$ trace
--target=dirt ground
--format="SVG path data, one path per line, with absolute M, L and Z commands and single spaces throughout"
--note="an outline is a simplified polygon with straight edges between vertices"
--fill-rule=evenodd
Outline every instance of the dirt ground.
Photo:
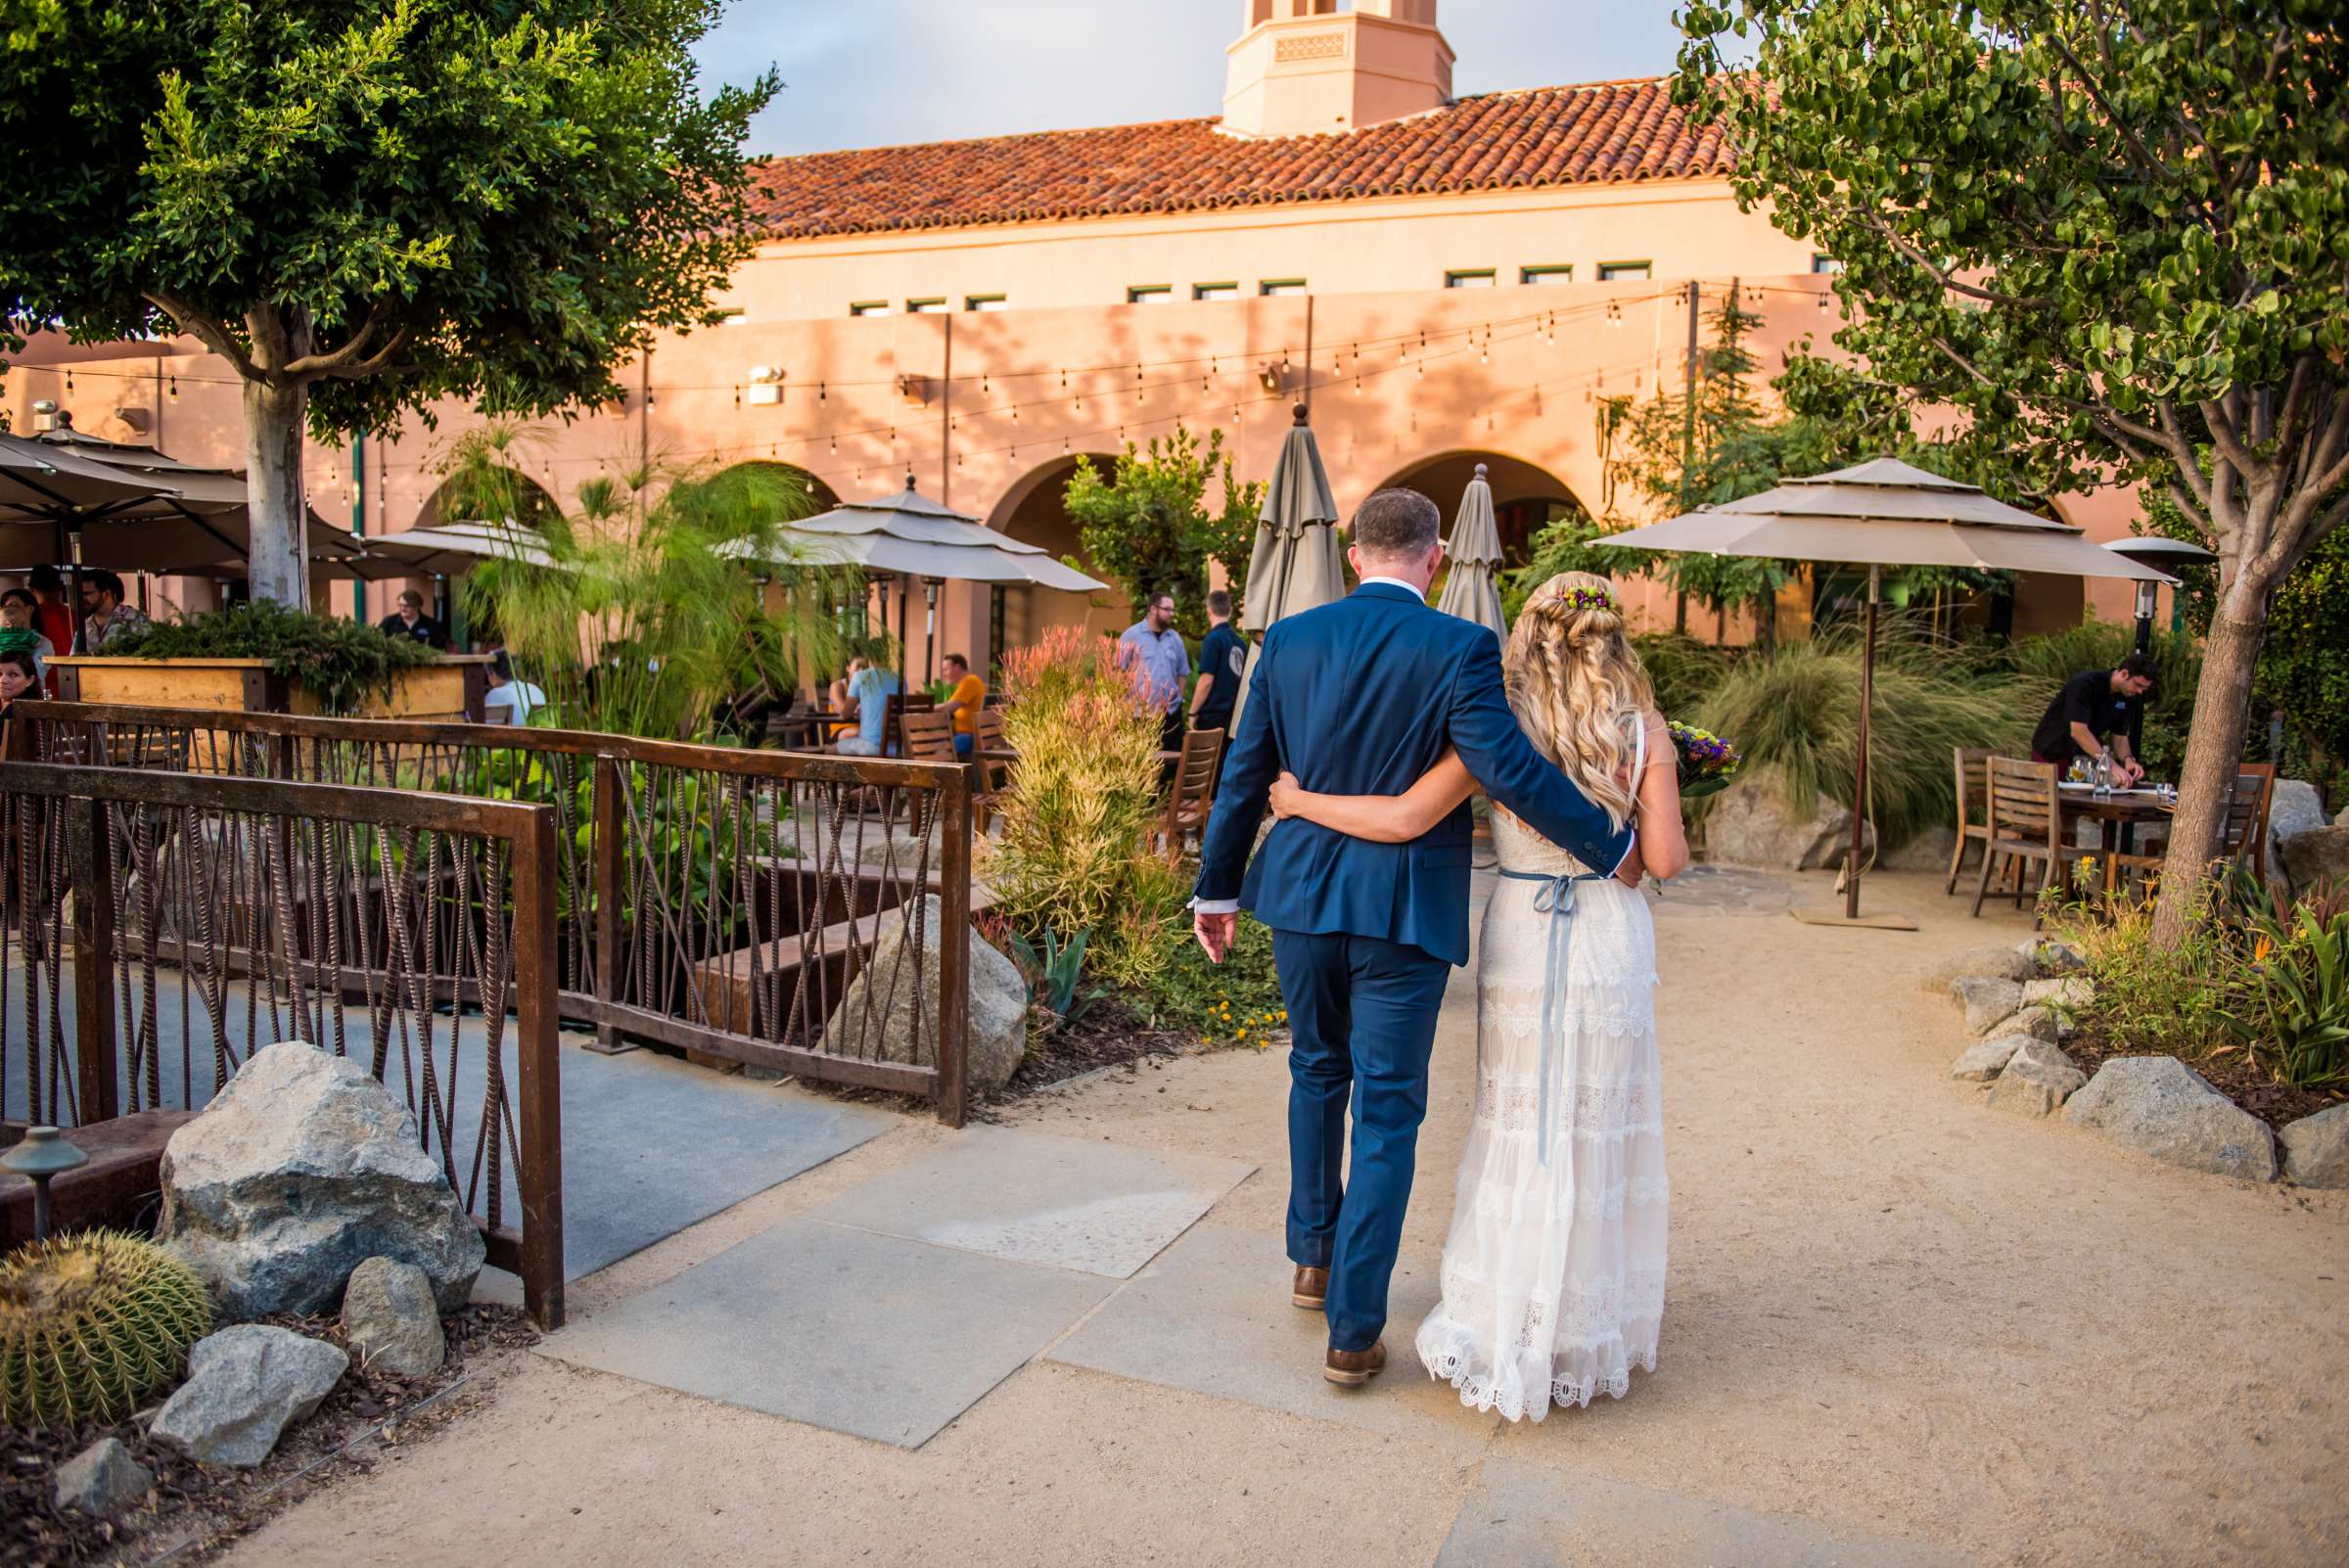
M 1773 913 L 1660 906 L 1673 1274 L 1659 1368 L 1625 1399 L 1513 1429 L 1459 1411 L 1409 1363 L 1409 1323 L 1388 1330 L 1400 1363 L 1360 1398 L 1405 1402 L 1416 1437 L 1306 1417 L 1045 1361 L 1030 1362 L 921 1450 L 906 1452 L 515 1353 L 486 1407 L 296 1507 L 231 1551 L 233 1564 L 792 1562 L 1431 1564 L 1484 1468 L 1503 1463 L 1625 1483 L 2006 1564 L 2338 1564 L 2348 1559 L 2349 1195 L 2226 1181 L 2151 1164 L 2061 1124 L 2013 1119 L 1946 1076 L 1963 1033 L 1949 1002 L 1921 992 L 1916 977 L 1956 946 L 2021 938 L 2025 921 L 2004 910 L 1975 922 L 1926 875 L 1876 876 L 1869 901 L 1917 916 L 1920 934 L 1817 929 Z M 1285 1063 L 1275 1053 L 1227 1052 L 1112 1072 L 1008 1110 L 1008 1119 L 1048 1130 L 1246 1159 L 1262 1167 L 1204 1222 L 1261 1229 L 1276 1259 L 1283 1202 Z M 575 1286 L 575 1315 L 626 1298 L 949 1135 L 911 1119 L 899 1130 Z M 1405 1257 L 1434 1264 L 1472 1086 L 1474 998 L 1462 976 L 1449 999 Z M 1681 1561 L 1631 1541 L 1590 1562 Z M 1802 878 L 1801 898 L 1825 902 L 1824 879 Z M 777 1356 L 822 1356 L 821 1345 L 777 1345 Z

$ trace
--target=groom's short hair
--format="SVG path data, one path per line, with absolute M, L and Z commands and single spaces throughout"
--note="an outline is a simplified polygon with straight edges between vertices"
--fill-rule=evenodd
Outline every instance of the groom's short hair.
M 1369 495 L 1358 509 L 1353 522 L 1354 545 L 1366 554 L 1377 557 L 1407 557 L 1426 553 L 1436 542 L 1441 528 L 1441 514 L 1434 501 L 1419 492 L 1405 488 L 1384 488 Z

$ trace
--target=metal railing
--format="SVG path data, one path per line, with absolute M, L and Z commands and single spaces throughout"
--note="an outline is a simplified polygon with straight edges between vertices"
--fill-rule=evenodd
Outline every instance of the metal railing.
M 485 1235 L 491 1263 L 521 1275 L 527 1310 L 550 1328 L 562 1320 L 564 1264 L 557 993 L 552 939 L 557 917 L 556 814 L 542 806 L 395 790 L 129 767 L 0 761 L 0 1118 L 85 1127 L 143 1110 L 200 1110 L 258 1049 L 294 1038 L 364 1063 L 415 1115 L 421 1139 Z
M 557 1005 L 563 1017 L 594 1027 L 603 1049 L 634 1038 L 681 1048 L 695 1056 L 925 1097 L 950 1126 L 965 1118 L 972 844 L 970 772 L 963 765 L 701 746 L 578 731 L 23 701 L 13 710 L 38 759 L 182 773 L 294 780 L 544 805 L 553 814 Z

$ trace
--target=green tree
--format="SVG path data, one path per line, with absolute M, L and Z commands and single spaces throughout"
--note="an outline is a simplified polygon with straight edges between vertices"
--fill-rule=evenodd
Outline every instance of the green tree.
M 537 414 L 619 395 L 611 372 L 660 330 L 707 321 L 710 296 L 749 249 L 747 122 L 780 85 L 772 75 L 703 98 L 690 50 L 718 16 L 720 0 L 187 0 L 168 6 L 44 0 L 11 7 L 0 36 L 0 133 L 23 176 L 0 186 L 0 289 L 15 317 L 0 332 L 62 322 L 79 342 L 156 331 L 190 333 L 230 363 L 244 384 L 254 594 L 299 606 L 307 594 L 301 548 L 303 431 L 330 441 L 460 397 L 493 411 Z
M 1238 614 L 1264 488 L 1262 482 L 1240 483 L 1221 430 L 1212 428 L 1205 445 L 1179 425 L 1169 438 L 1153 438 L 1145 451 L 1128 442 L 1107 478 L 1086 458 L 1081 458 L 1064 490 L 1064 508 L 1080 525 L 1082 544 L 1093 567 L 1140 606 L 1155 592 L 1174 595 L 1180 627 L 1191 636 L 1205 634 L 1210 561 L 1221 565 Z M 1211 482 L 1219 485 L 1221 507 L 1210 512 L 1204 500 Z
M 2197 906 L 2230 792 L 2274 591 L 2349 510 L 2349 38 L 2330 0 L 1692 0 L 1675 96 L 1735 144 L 1737 195 L 1843 262 L 1837 286 L 1854 314 L 1836 339 L 1880 380 L 1970 418 L 1984 439 L 2010 443 L 2031 464 L 2043 494 L 2134 481 L 2161 488 L 2219 552 L 2217 594 L 2154 933 L 2167 945 L 2181 941 Z

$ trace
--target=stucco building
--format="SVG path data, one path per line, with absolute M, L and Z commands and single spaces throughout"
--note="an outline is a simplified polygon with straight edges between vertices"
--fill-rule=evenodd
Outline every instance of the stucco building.
M 1476 462 L 1486 463 L 1511 539 L 1573 508 L 1603 509 L 1597 399 L 1681 386 L 1691 318 L 1735 286 L 1765 322 L 1753 345 L 1766 363 L 1837 323 L 1824 258 L 1732 199 L 1724 145 L 1687 124 L 1660 78 L 1451 97 L 1452 57 L 1431 0 L 1244 0 L 1221 116 L 785 158 L 760 172 L 761 242 L 719 300 L 725 325 L 665 340 L 622 374 L 623 399 L 548 426 L 523 466 L 559 498 L 598 472 L 650 457 L 682 465 L 791 463 L 838 496 L 916 484 L 990 526 L 1062 552 L 1078 546 L 1058 497 L 1077 461 L 1174 431 L 1221 429 L 1246 477 L 1267 473 L 1297 401 L 1307 401 L 1341 508 L 1389 484 L 1418 485 L 1451 512 Z M 7 376 L 6 406 L 26 431 L 35 399 L 56 400 L 88 432 L 156 442 L 183 460 L 242 465 L 238 395 L 227 366 L 185 340 L 37 352 Z M 435 433 L 411 426 L 309 454 L 312 504 L 373 535 L 438 520 L 433 453 L 470 415 L 452 407 Z M 939 640 L 979 660 L 1061 619 L 1123 624 L 1127 607 L 1046 592 L 948 586 L 941 597 Z M 2017 629 L 2070 623 L 2084 606 L 2079 583 L 2027 583 L 2018 598 Z M 2063 509 L 2099 538 L 2127 532 L 2127 498 L 2101 495 Z M 2126 615 L 2125 588 L 2096 588 L 2099 613 Z M 1642 592 L 1648 613 L 1670 615 L 1660 592 Z

